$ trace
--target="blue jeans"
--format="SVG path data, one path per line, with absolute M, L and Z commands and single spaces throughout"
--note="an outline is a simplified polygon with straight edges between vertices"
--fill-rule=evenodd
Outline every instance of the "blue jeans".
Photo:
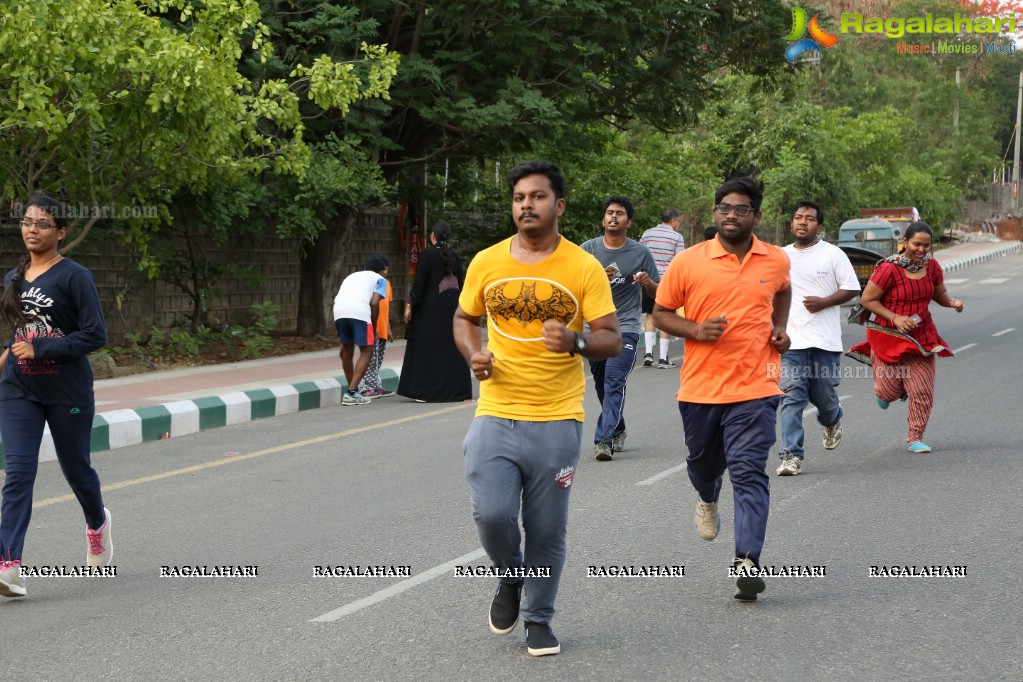
M 840 365 L 841 353 L 810 348 L 789 351 L 782 355 L 780 388 L 785 392 L 778 417 L 781 425 L 781 458 L 786 452 L 802 460 L 804 456 L 804 441 L 803 412 L 809 402 L 818 409 L 817 420 L 822 426 L 831 427 L 841 420 L 843 413 L 837 393 L 837 388 L 840 382 Z
M 608 442 L 625 431 L 624 408 L 628 378 L 633 368 L 636 355 L 636 347 L 639 337 L 639 333 L 622 333 L 622 349 L 616 356 L 603 360 L 589 362 L 598 398 L 602 408 L 598 419 L 593 443 Z

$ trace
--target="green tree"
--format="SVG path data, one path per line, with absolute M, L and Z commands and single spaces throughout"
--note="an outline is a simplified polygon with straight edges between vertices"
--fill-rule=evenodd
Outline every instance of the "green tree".
M 425 177 L 443 177 L 446 166 L 485 165 L 484 159 L 505 159 L 534 152 L 543 145 L 562 152 L 576 145 L 593 122 L 619 129 L 641 120 L 657 128 L 679 130 L 690 124 L 715 87 L 708 76 L 727 66 L 761 75 L 770 74 L 778 65 L 790 12 L 777 1 L 722 0 L 710 3 L 669 0 L 573 0 L 552 3 L 488 0 L 439 3 L 362 0 L 341 7 L 315 0 L 264 0 L 264 9 L 282 69 L 305 53 L 346 54 L 358 43 L 384 44 L 403 56 L 387 102 L 359 103 L 344 120 L 325 127 L 345 141 L 356 137 L 369 160 L 377 162 L 402 199 L 422 201 Z M 338 262 L 354 206 L 337 201 L 334 207 L 308 203 L 305 225 L 324 228 L 303 252 L 299 323 L 302 334 L 320 331 L 326 326 L 324 293 L 339 277 L 330 264 Z
M 344 110 L 358 99 L 385 96 L 398 57 L 381 48 L 358 45 L 345 56 L 362 67 L 368 78 L 360 78 L 353 63 L 338 63 L 325 56 L 294 68 L 287 77 L 251 82 L 237 70 L 243 54 L 260 61 L 271 52 L 257 0 L 161 0 L 143 5 L 127 0 L 0 0 L 0 167 L 3 171 L 0 200 L 11 205 L 41 188 L 92 207 L 122 207 L 127 204 L 164 205 L 181 186 L 200 192 L 212 180 L 232 180 L 268 167 L 279 174 L 302 176 L 310 161 L 297 101 L 302 93 L 318 106 Z M 106 213 L 93 209 L 79 214 L 71 248 L 81 241 Z M 146 226 L 134 223 L 134 239 L 144 242 L 155 221 Z

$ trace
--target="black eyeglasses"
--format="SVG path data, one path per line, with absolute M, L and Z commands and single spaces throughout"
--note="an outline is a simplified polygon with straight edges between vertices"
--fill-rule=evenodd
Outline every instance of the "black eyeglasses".
M 720 203 L 713 208 L 718 214 L 725 215 L 732 212 L 739 216 L 746 216 L 753 212 L 754 209 L 748 205 L 738 205 L 734 206 L 726 203 Z
M 26 218 L 22 220 L 20 224 L 23 229 L 30 229 L 34 226 L 41 231 L 56 229 L 57 225 L 51 222 L 40 220 L 34 221 Z

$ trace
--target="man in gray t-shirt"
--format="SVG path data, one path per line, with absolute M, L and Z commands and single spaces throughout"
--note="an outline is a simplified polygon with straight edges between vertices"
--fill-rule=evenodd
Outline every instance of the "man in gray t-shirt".
M 627 197 L 612 196 L 604 203 L 603 223 L 604 236 L 584 242 L 581 247 L 596 257 L 608 274 L 622 337 L 622 350 L 617 356 L 606 360 L 589 361 L 602 411 L 598 419 L 594 440 L 596 460 L 611 461 L 614 452 L 623 451 L 626 436 L 624 410 L 627 381 L 634 364 L 637 345 L 641 331 L 642 291 L 646 292 L 651 298 L 655 297 L 659 278 L 656 262 L 649 250 L 638 242 L 627 237 L 627 232 L 632 223 L 633 206 Z

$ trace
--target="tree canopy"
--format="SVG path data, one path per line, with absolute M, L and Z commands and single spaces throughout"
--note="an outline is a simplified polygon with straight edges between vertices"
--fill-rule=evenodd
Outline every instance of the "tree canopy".
M 0 9 L 0 168 L 3 172 L 0 201 L 12 204 L 41 188 L 92 208 L 87 215 L 75 215 L 79 229 L 74 246 L 101 217 L 125 217 L 122 210 L 112 216 L 99 209 L 131 203 L 163 206 L 181 186 L 202 192 L 213 177 L 218 182 L 237 180 L 244 175 L 271 166 L 275 172 L 302 176 L 308 166 L 309 150 L 303 138 L 303 123 L 299 111 L 299 93 L 304 91 L 317 106 L 345 109 L 358 99 L 384 97 L 398 58 L 379 47 L 362 46 L 349 59 L 367 64 L 368 78 L 360 79 L 352 64 L 335 62 L 325 56 L 294 69 L 288 76 L 254 82 L 238 71 L 243 56 L 264 60 L 272 48 L 256 0 L 160 0 L 146 4 L 123 0 L 1 0 Z

